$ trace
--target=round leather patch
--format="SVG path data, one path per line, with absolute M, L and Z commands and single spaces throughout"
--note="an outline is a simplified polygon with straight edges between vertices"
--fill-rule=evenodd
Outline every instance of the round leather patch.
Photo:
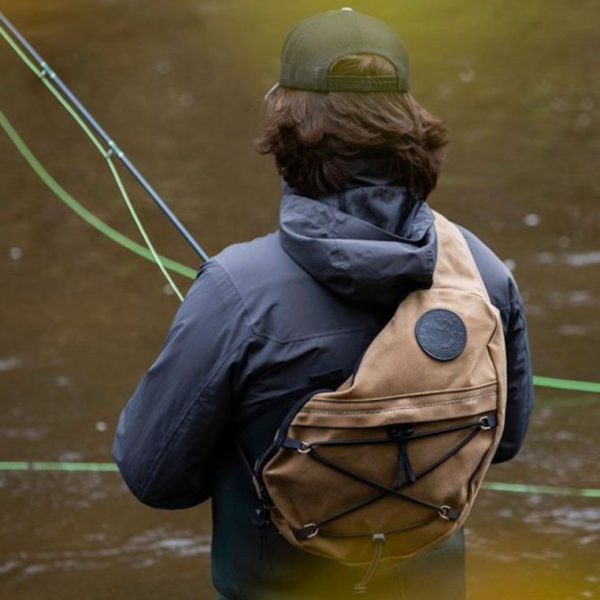
M 452 311 L 445 309 L 432 309 L 422 314 L 418 320 L 415 329 L 415 334 L 418 342 L 423 351 L 435 360 L 446 361 L 456 358 L 464 351 L 466 345 L 467 333 L 465 325 L 459 315 Z

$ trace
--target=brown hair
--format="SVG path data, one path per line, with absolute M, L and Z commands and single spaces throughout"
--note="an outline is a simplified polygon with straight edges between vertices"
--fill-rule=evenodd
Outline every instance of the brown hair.
M 267 118 L 263 134 L 254 144 L 260 154 L 273 154 L 279 171 L 288 184 L 309 196 L 318 196 L 343 189 L 352 177 L 352 160 L 358 157 L 390 156 L 391 172 L 384 175 L 401 178 L 412 191 L 426 198 L 434 188 L 444 159 L 442 150 L 447 143 L 447 129 L 443 122 L 432 115 L 420 106 L 411 94 L 396 92 L 313 92 L 280 87 L 267 97 L 266 113 Z M 351 55 L 340 58 L 329 71 L 337 75 L 396 75 L 395 67 L 386 59 L 377 55 Z

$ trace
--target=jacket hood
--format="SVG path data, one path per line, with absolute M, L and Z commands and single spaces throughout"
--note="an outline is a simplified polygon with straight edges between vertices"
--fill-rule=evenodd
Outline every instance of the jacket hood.
M 425 200 L 411 195 L 402 183 L 377 174 L 381 172 L 372 161 L 357 161 L 353 179 L 344 191 L 316 198 L 305 197 L 284 182 L 280 214 L 279 240 L 284 250 L 313 277 L 333 292 L 352 301 L 386 305 L 397 304 L 408 291 L 431 286 L 437 250 L 433 213 Z

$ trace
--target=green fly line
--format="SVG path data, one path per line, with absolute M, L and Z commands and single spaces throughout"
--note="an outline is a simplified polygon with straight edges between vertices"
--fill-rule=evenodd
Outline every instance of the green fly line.
M 28 147 L 4 114 L 0 110 L 0 126 L 25 160 L 40 179 L 67 207 L 99 232 L 119 245 L 147 260 L 155 262 L 154 257 L 148 249 L 110 226 L 100 219 L 80 203 L 71 195 L 54 179 Z M 196 270 L 188 266 L 164 256 L 159 256 L 166 269 L 192 280 L 196 277 Z
M 47 472 L 72 472 L 83 473 L 118 472 L 117 464 L 110 462 L 77 462 L 15 461 L 13 462 L 0 462 L 0 471 L 24 472 L 28 471 Z M 486 490 L 499 492 L 543 495 L 566 496 L 592 498 L 600 498 L 600 488 L 579 488 L 556 486 L 534 485 L 504 482 L 484 482 L 481 487 Z
M 79 126 L 104 159 L 126 206 L 145 244 L 141 245 L 104 222 L 81 204 L 56 181 L 30 149 L 5 115 L 0 110 L 0 126 L 21 155 L 40 179 L 65 205 L 102 234 L 128 250 L 156 264 L 179 300 L 183 302 L 183 295 L 174 282 L 169 272 L 177 273 L 192 280 L 196 278 L 196 270 L 169 258 L 158 254 L 143 225 L 131 200 L 114 162 L 113 157 L 121 158 L 122 154 L 119 148 L 111 141 L 106 148 L 69 102 L 52 83 L 53 73 L 45 63 L 41 64 L 42 70 L 37 67 L 0 24 L 0 34 L 22 60 L 40 79 Z M 67 472 L 86 473 L 119 472 L 115 463 L 22 461 L 0 461 L 0 472 Z M 579 488 L 499 482 L 483 482 L 483 489 L 497 492 L 593 498 L 600 498 L 600 488 Z M 582 392 L 600 393 L 600 383 L 534 376 L 534 384 L 541 387 Z
M 37 75 L 84 132 L 88 138 L 107 162 L 109 169 L 115 180 L 120 193 L 144 241 L 152 256 L 153 260 L 158 266 L 163 275 L 178 298 L 182 303 L 183 295 L 173 280 L 155 249 L 131 201 L 120 176 L 112 159 L 114 154 L 121 152 L 113 143 L 106 149 L 75 110 L 52 83 L 52 73 L 46 66 L 44 71 L 39 69 L 35 65 L 0 24 L 0 33 L 11 47 L 29 68 Z
M 156 264 L 181 302 L 184 297 L 170 276 L 169 270 L 191 279 L 196 278 L 196 270 L 157 253 L 131 201 L 113 160 L 113 156 L 119 156 L 120 150 L 112 141 L 107 149 L 52 83 L 52 72 L 46 64 L 40 71 L 0 23 L 0 34 L 22 60 L 41 80 L 80 127 L 106 161 L 123 199 L 147 247 L 143 246 L 111 227 L 87 209 L 63 188 L 51 175 L 33 153 L 4 114 L 0 110 L 0 125 L 19 152 L 37 175 L 58 198 L 81 218 L 111 240 L 132 252 Z M 600 382 L 581 381 L 539 376 L 534 376 L 533 381 L 536 386 L 555 389 L 594 393 L 600 393 Z
M 49 173 L 27 145 L 1 110 L 0 111 L 0 126 L 25 160 L 42 181 L 64 204 L 89 224 L 111 240 L 132 252 L 152 262 L 156 262 L 156 258 L 148 249 L 127 237 L 104 222 L 87 209 L 63 188 Z M 539 376 L 534 376 L 534 382 L 535 386 L 555 389 L 594 393 L 600 393 L 600 383 L 595 382 L 572 380 Z M 166 269 L 193 280 L 197 270 L 164 256 L 160 256 L 159 260 Z

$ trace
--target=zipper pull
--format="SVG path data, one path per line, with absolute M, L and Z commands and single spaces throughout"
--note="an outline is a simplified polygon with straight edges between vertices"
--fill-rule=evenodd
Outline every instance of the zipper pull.
M 258 508 L 256 509 L 255 514 L 254 523 L 258 529 L 259 537 L 259 560 L 264 559 L 266 541 L 266 537 L 271 524 L 270 514 L 270 510 L 264 503 Z

